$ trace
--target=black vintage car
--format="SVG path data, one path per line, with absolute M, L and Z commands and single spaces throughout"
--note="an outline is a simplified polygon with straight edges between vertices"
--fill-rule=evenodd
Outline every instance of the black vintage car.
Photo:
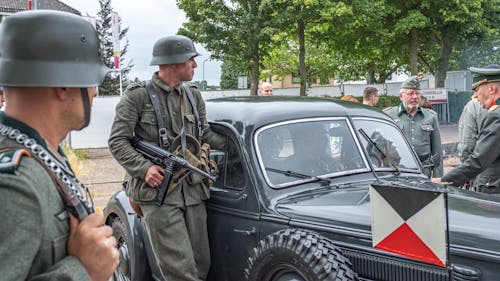
M 388 116 L 376 109 L 353 103 L 327 99 L 288 97 L 236 97 L 206 101 L 207 115 L 213 129 L 227 137 L 227 147 L 223 151 L 211 151 L 211 158 L 218 164 L 219 176 L 211 188 L 211 198 L 207 204 L 212 264 L 208 279 L 216 281 L 233 281 L 248 280 L 263 281 L 362 280 L 433 281 L 500 280 L 500 199 L 452 187 L 445 188 L 431 183 L 422 172 L 422 165 L 397 126 Z M 446 195 L 444 207 L 447 219 L 442 221 L 446 233 L 442 234 L 437 226 L 435 237 L 442 236 L 445 252 L 441 251 L 442 265 L 385 250 L 374 246 L 373 207 L 370 189 L 379 186 L 396 193 L 400 190 L 420 190 Z M 122 261 L 119 269 L 132 280 L 161 280 L 141 218 L 135 215 L 124 193 L 120 192 L 113 196 L 105 210 L 108 224 L 112 225 L 118 238 Z M 405 204 L 421 199 L 401 197 L 395 204 L 405 211 Z M 429 213 L 423 218 L 431 220 L 438 214 Z M 380 220 L 390 226 L 392 216 Z M 429 226 L 431 233 L 428 240 L 434 240 L 433 226 Z M 398 243 L 405 244 L 406 236 Z

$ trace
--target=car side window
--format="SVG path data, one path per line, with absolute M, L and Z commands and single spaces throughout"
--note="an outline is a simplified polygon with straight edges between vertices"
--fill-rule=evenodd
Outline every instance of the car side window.
M 245 175 L 239 152 L 236 145 L 232 139 L 228 138 L 227 139 L 226 145 L 224 150 L 212 150 L 210 154 L 210 159 L 216 163 L 219 170 L 218 175 L 218 180 L 212 185 L 219 188 L 242 189 L 245 185 Z

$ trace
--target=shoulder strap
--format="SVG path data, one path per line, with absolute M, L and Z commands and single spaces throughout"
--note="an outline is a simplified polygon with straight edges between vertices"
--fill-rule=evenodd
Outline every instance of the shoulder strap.
M 71 170 L 62 164 L 48 151 L 34 140 L 19 130 L 0 123 L 0 135 L 8 137 L 10 139 L 14 140 L 28 150 L 34 159 L 38 161 L 49 173 L 53 179 L 56 179 L 58 183 L 56 186 L 60 192 L 60 194 L 69 209 L 80 221 L 82 220 L 91 213 L 95 212 L 95 203 L 88 187 L 78 181 Z M 84 190 L 87 196 L 84 197 L 82 192 Z M 90 205 L 87 200 L 88 198 L 90 201 Z
M 198 110 L 196 101 L 190 89 L 188 88 L 190 87 L 183 84 L 182 85 L 186 93 L 188 99 L 191 104 L 193 112 L 193 113 L 195 116 L 198 129 L 198 134 L 199 134 L 198 138 L 201 138 L 204 132 L 203 131 L 203 124 L 201 124 Z
M 163 147 L 168 149 L 170 145 L 170 144 L 168 140 L 167 131 L 164 125 L 162 117 L 161 118 L 160 104 L 159 100 L 158 95 L 152 84 L 150 80 L 146 81 L 146 89 L 154 109 L 157 121 L 158 127 L 159 140 L 159 144 Z
M 25 156 L 32 157 L 31 153 L 28 150 L 21 147 L 11 146 L 13 147 L 7 147 L 0 149 L 0 173 L 9 173 L 13 174 L 18 167 L 20 163 L 22 157 Z

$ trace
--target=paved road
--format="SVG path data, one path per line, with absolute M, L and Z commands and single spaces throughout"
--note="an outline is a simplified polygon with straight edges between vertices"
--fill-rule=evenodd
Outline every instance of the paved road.
M 446 152 L 446 154 L 452 154 L 456 152 L 456 148 L 458 140 L 458 126 L 455 122 L 455 124 L 441 124 L 440 127 L 441 141 L 443 145 L 443 148 Z

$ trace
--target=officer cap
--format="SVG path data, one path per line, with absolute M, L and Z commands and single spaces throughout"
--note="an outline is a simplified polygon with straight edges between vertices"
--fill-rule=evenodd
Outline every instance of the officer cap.
M 404 89 L 409 89 L 420 90 L 420 81 L 418 77 L 419 76 L 410 76 L 407 80 L 403 82 L 401 88 Z
M 473 82 L 472 87 L 473 90 L 479 86 L 485 83 L 492 82 L 496 82 L 500 81 L 500 65 L 496 64 L 492 64 L 482 68 L 474 67 L 470 67 L 470 70 L 472 74 L 472 78 Z
M 196 50 L 194 45 L 191 39 L 185 36 L 179 35 L 174 35 L 161 38 L 154 44 L 153 51 L 153 57 L 150 65 L 177 64 L 183 63 L 187 61 L 192 58 L 200 55 Z

